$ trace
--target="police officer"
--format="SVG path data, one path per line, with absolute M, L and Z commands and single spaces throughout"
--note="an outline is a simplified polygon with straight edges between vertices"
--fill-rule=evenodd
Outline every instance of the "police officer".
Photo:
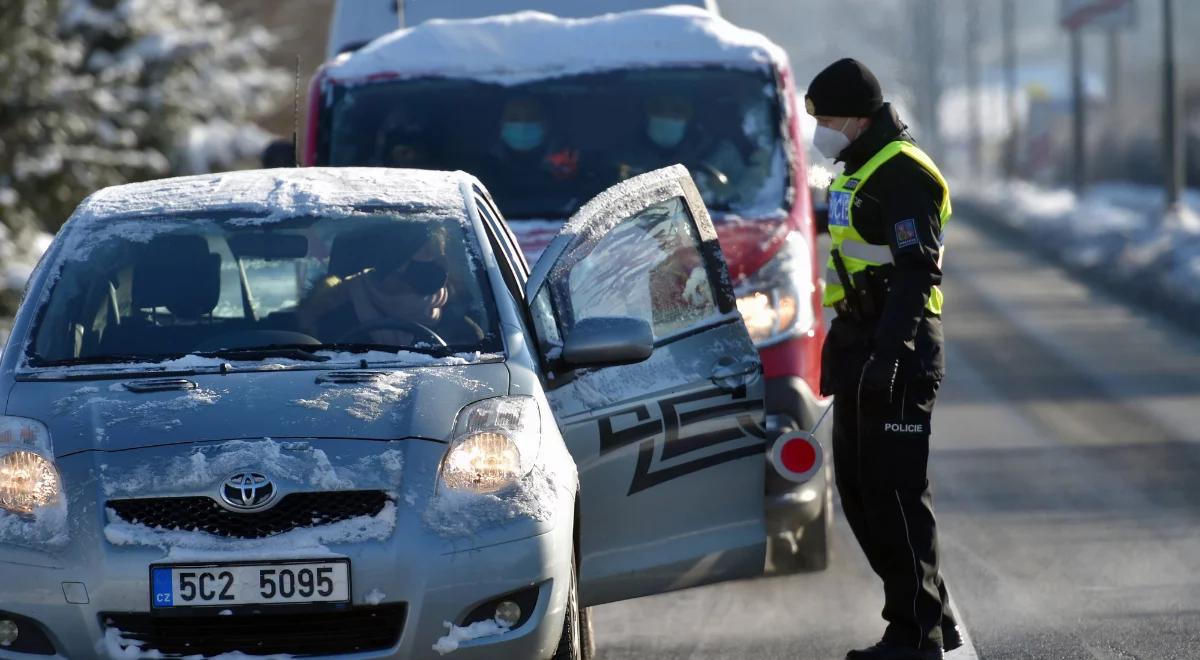
M 940 572 L 934 515 L 927 475 L 931 413 L 944 369 L 940 290 L 943 229 L 952 212 L 948 187 L 934 162 L 917 147 L 893 108 L 884 102 L 878 80 L 862 63 L 844 58 L 817 74 L 807 91 L 806 108 L 818 121 L 813 144 L 826 156 L 845 163 L 843 172 L 829 187 L 830 258 L 827 264 L 824 304 L 836 311 L 823 351 L 821 392 L 835 397 L 833 444 L 835 476 L 847 520 L 870 565 L 884 582 L 886 628 L 881 641 L 869 648 L 848 652 L 847 660 L 930 660 L 962 645 Z

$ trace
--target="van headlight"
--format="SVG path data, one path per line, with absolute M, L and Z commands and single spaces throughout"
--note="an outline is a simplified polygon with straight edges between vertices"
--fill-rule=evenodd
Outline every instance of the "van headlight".
M 509 486 L 531 471 L 540 446 L 540 413 L 536 399 L 528 396 L 503 396 L 475 402 L 463 408 L 456 418 L 453 437 L 440 469 L 442 483 L 452 489 L 483 493 L 493 493 Z
M 779 342 L 809 331 L 816 322 L 810 298 L 815 290 L 812 274 L 812 259 L 807 240 L 798 232 L 790 232 L 776 255 L 755 273 L 746 278 L 736 289 L 738 310 L 742 316 L 751 338 L 757 346 L 761 347 Z
M 45 426 L 36 420 L 8 416 L 0 418 L 0 508 L 21 515 L 29 515 L 39 508 L 57 503 L 61 496 L 61 480 L 58 470 L 51 458 L 49 433 Z

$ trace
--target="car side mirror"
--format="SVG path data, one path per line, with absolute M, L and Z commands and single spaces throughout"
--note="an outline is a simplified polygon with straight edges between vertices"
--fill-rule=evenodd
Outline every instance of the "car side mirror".
M 581 320 L 574 325 L 564 342 L 561 359 L 571 367 L 608 366 L 636 363 L 647 359 L 653 351 L 654 339 L 651 325 L 643 319 L 627 317 L 595 317 Z

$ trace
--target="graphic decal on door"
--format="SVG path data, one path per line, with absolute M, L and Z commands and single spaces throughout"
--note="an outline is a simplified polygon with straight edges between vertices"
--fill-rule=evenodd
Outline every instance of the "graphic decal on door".
M 754 411 L 761 410 L 762 400 L 747 399 L 747 388 L 743 386 L 729 391 L 717 388 L 662 399 L 651 405 L 642 404 L 620 410 L 599 419 L 600 454 L 604 455 L 631 444 L 639 444 L 637 462 L 628 495 L 634 494 L 704 469 L 763 452 L 766 435 L 761 419 L 755 419 Z

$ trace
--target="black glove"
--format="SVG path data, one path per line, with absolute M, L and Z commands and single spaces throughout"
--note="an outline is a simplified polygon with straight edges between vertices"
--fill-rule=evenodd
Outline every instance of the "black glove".
M 899 360 L 882 356 L 878 354 L 873 354 L 864 365 L 860 386 L 864 390 L 886 394 L 889 401 L 892 397 L 898 372 Z

